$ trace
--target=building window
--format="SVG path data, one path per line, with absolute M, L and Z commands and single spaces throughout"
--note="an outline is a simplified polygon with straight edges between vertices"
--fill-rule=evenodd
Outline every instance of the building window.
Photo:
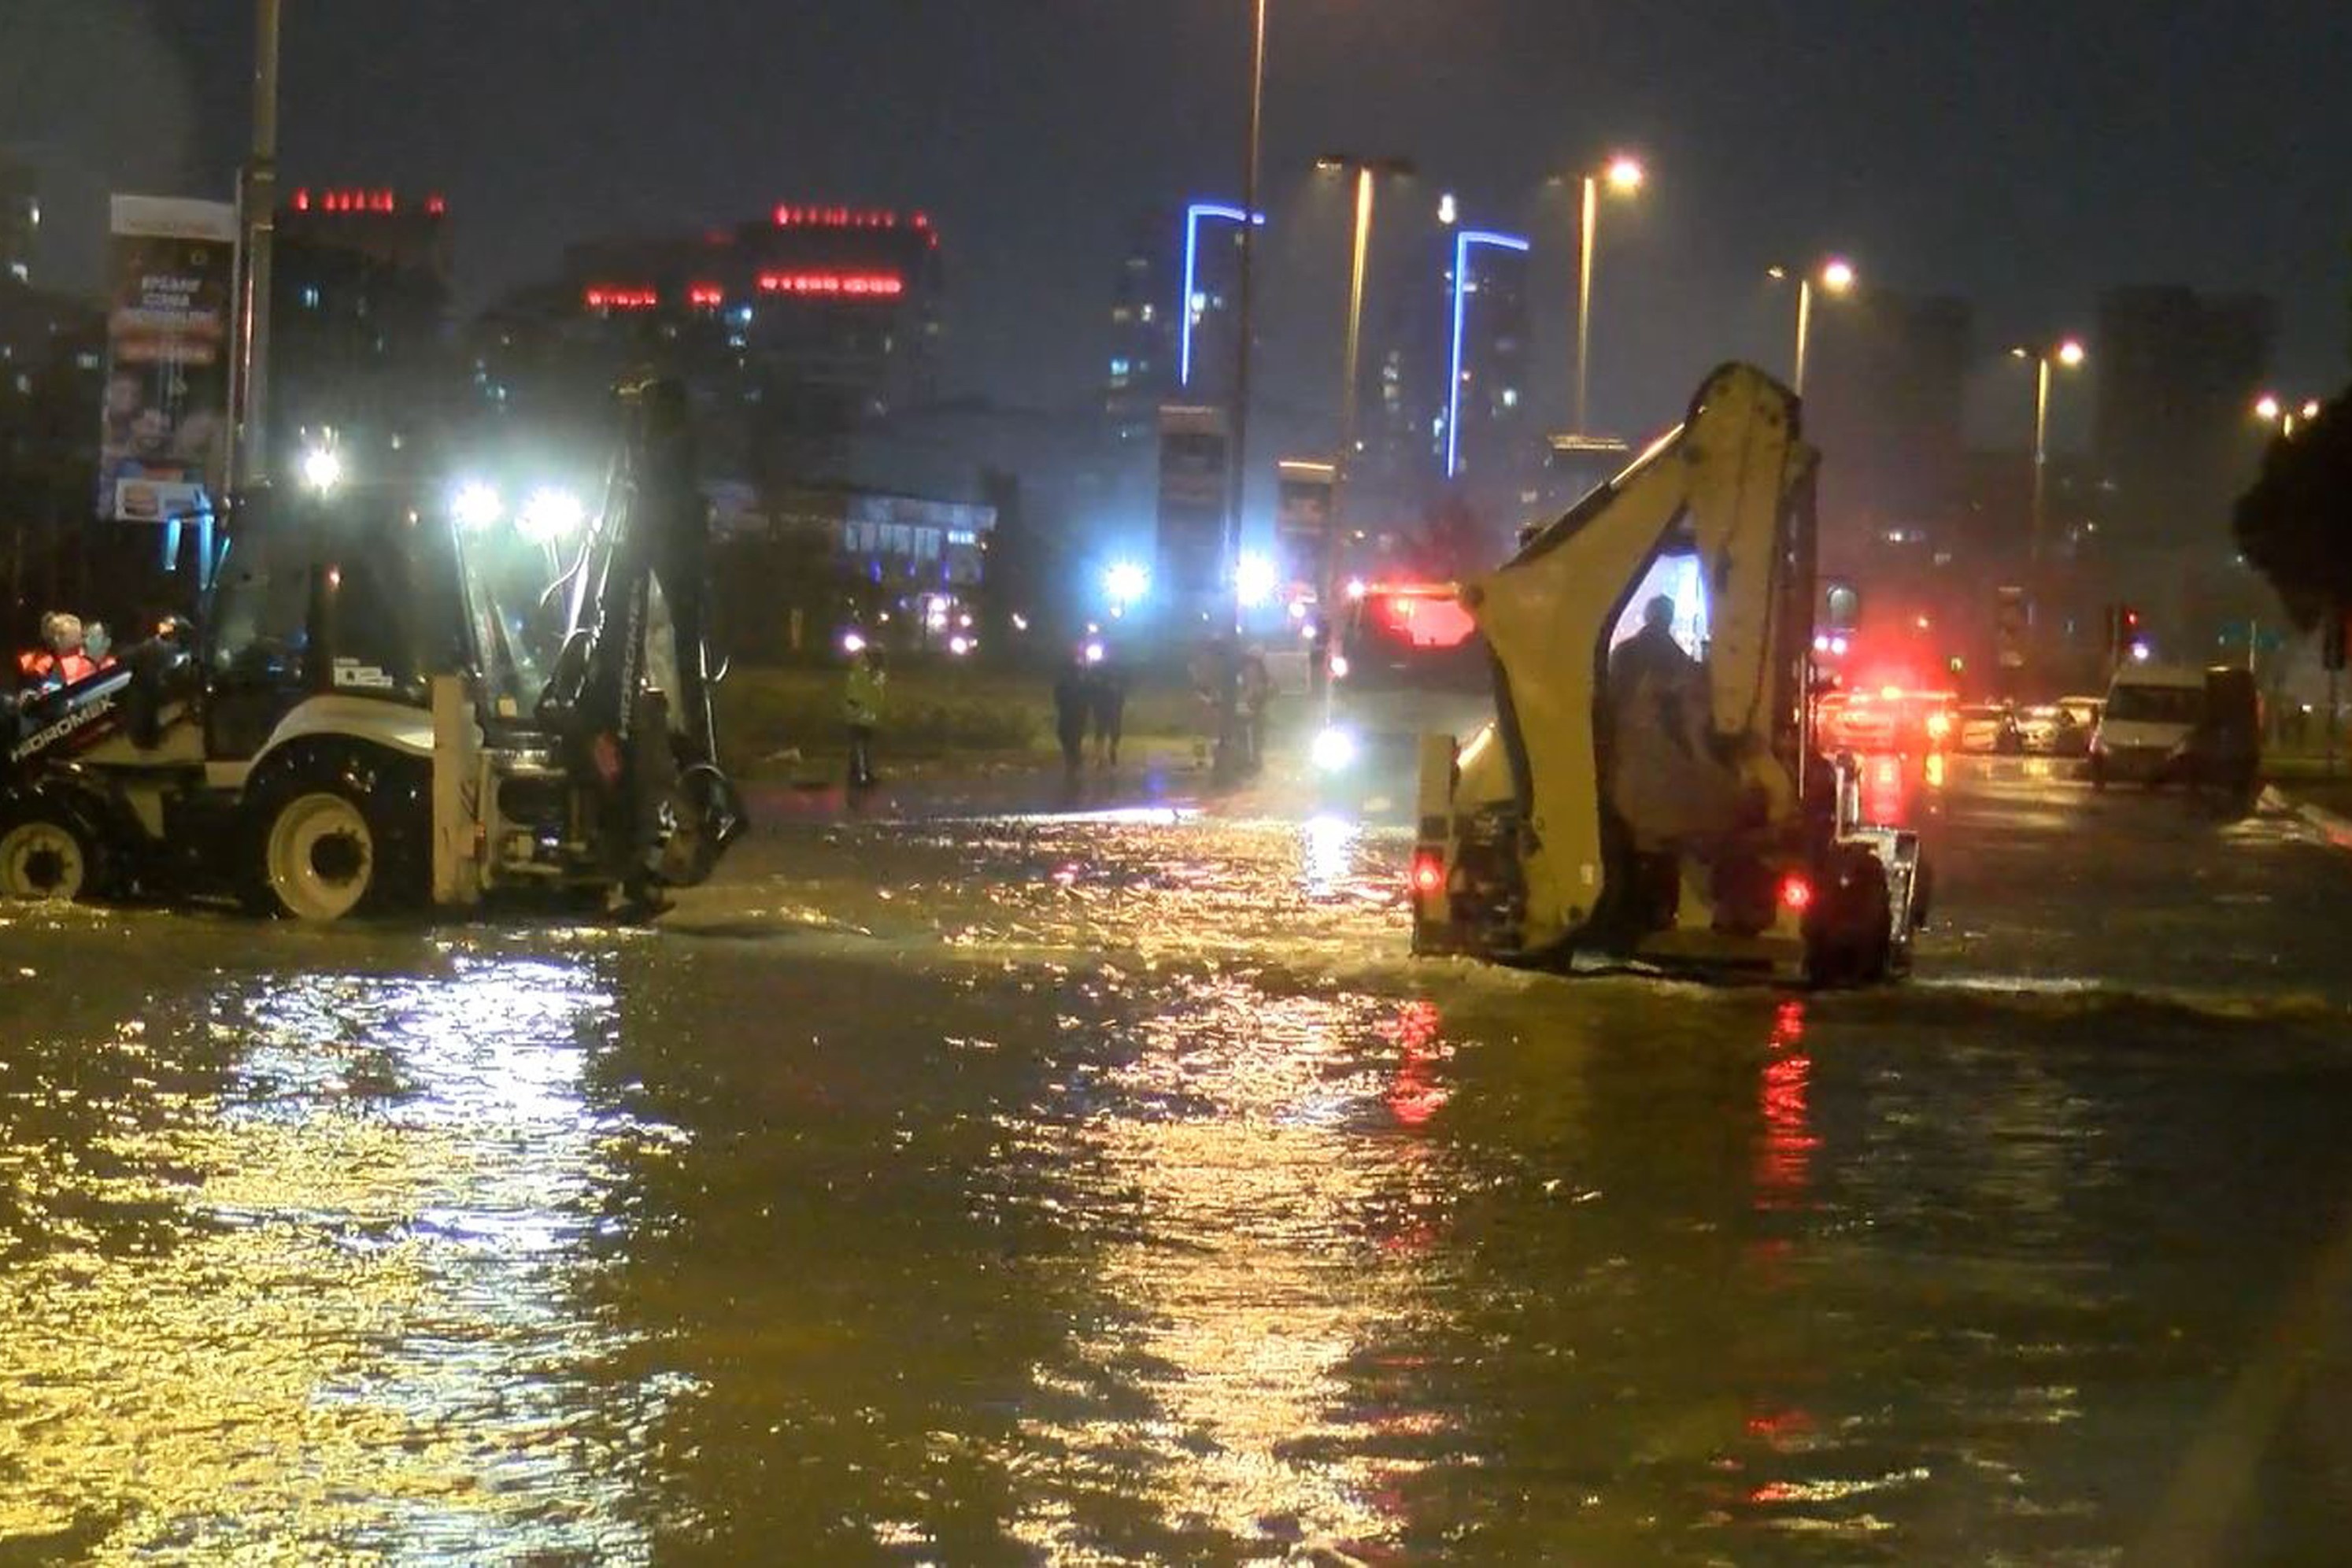
M 320 291 L 316 285 L 309 285 L 301 289 L 301 303 L 305 309 L 317 310 L 320 304 Z

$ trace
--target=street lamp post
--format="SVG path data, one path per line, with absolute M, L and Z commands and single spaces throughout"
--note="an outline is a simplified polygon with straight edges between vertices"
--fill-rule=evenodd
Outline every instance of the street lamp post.
M 1260 145 L 1268 0 L 1254 0 L 1250 84 L 1243 208 L 1252 220 L 1242 223 L 1238 292 L 1238 344 L 1235 365 L 1232 443 L 1223 565 L 1229 575 L 1237 565 L 1247 473 L 1247 437 L 1252 348 L 1254 236 L 1259 206 Z M 1234 630 L 1239 631 L 1239 608 L 1234 609 Z
M 257 0 L 252 147 L 240 178 L 239 203 L 243 232 L 232 374 L 234 417 L 230 423 L 230 484 L 240 489 L 260 479 L 266 455 L 267 384 L 278 128 L 280 0 Z
M 2029 546 L 2029 560 L 2038 565 L 2043 553 L 2046 500 L 2046 432 L 2053 363 L 2069 369 L 2080 366 L 2087 356 L 2080 341 L 2069 338 L 2039 352 L 2021 346 L 2011 350 L 2012 357 L 2032 359 L 2036 364 L 2036 386 L 2033 437 Z
M 1572 434 L 1585 434 L 1588 428 L 1589 354 L 1591 288 L 1597 241 L 1597 224 L 1601 187 L 1604 181 L 1612 191 L 1628 195 L 1639 189 L 1646 175 L 1642 164 L 1633 157 L 1622 155 L 1612 158 L 1604 169 L 1580 175 L 1581 195 L 1576 311 L 1576 351 Z
M 1415 171 L 1405 159 L 1369 159 L 1333 153 L 1318 160 L 1318 170 L 1354 172 L 1354 212 L 1348 303 L 1343 355 L 1339 454 L 1334 467 L 1333 484 L 1318 595 L 1321 616 L 1328 621 L 1337 599 L 1337 577 L 1345 494 L 1358 442 L 1360 331 L 1377 177 L 1384 174 L 1406 178 Z
M 1791 389 L 1801 396 L 1805 381 L 1815 275 L 1800 273 L 1798 277 L 1798 291 Z M 1818 279 L 1823 291 L 1835 297 L 1850 291 L 1858 279 L 1853 267 L 1843 258 L 1831 258 L 1818 268 Z M 1777 265 L 1768 268 L 1768 276 L 1779 281 L 1790 275 L 1787 268 Z

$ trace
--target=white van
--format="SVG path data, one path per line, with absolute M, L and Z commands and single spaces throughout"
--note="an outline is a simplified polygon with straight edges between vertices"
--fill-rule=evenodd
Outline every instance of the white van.
M 2094 787 L 2102 787 L 2111 780 L 2135 780 L 2154 784 L 2165 782 L 2169 768 L 2204 715 L 2206 678 L 2202 668 L 2130 663 L 2117 671 L 2109 688 L 2091 744 L 2089 768 Z

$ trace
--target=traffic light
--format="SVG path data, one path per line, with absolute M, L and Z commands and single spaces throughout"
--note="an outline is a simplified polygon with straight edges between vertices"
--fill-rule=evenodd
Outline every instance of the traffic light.
M 2141 617 L 2136 606 L 2126 602 L 2108 605 L 2106 621 L 2107 648 L 2111 660 L 2118 663 L 2127 657 L 2131 649 L 2140 639 Z

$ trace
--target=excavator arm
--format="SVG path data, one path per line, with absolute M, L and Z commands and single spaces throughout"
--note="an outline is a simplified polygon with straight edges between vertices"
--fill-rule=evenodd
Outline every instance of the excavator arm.
M 625 381 L 615 391 L 623 429 L 594 526 L 564 584 L 569 632 L 537 717 L 565 735 L 578 763 L 604 784 L 605 845 L 616 876 L 638 901 L 656 902 L 663 889 L 701 882 L 745 823 L 740 798 L 719 768 L 710 700 L 705 627 L 708 535 L 705 502 L 696 482 L 691 426 L 682 385 L 664 378 Z

